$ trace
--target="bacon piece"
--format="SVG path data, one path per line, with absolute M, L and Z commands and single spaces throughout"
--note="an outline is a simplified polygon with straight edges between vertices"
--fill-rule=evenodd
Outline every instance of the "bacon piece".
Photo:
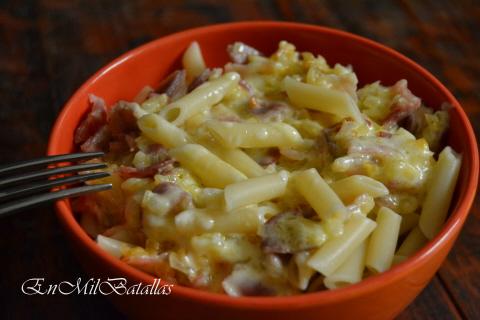
M 267 154 L 260 159 L 259 164 L 264 167 L 265 167 L 271 164 L 276 163 L 279 159 L 281 155 L 278 149 L 277 148 L 273 148 L 268 150 Z
M 137 148 L 135 141 L 136 135 L 129 133 L 131 134 L 121 134 L 116 136 L 114 141 L 109 142 L 109 152 L 115 153 L 134 152 Z
M 119 101 L 110 111 L 108 118 L 108 126 L 112 135 L 117 136 L 124 134 L 138 131 L 136 120 L 134 113 L 134 107 L 135 103 L 128 102 L 124 101 Z
M 80 149 L 84 152 L 88 152 L 107 151 L 109 143 L 110 137 L 110 133 L 108 128 L 107 125 L 104 125 L 84 142 L 80 147 Z
M 191 195 L 173 183 L 167 182 L 162 182 L 153 189 L 152 192 L 159 195 L 166 197 L 170 200 L 169 203 L 169 208 L 168 213 L 175 214 L 182 211 L 193 207 L 193 201 Z
M 92 94 L 89 94 L 88 99 L 91 106 L 91 110 L 87 116 L 80 124 L 77 128 L 75 132 L 74 141 L 76 144 L 80 144 L 86 141 L 90 137 L 96 133 L 106 122 L 107 118 L 107 109 L 104 100 Z
M 160 84 L 156 92 L 165 93 L 169 97 L 172 102 L 183 96 L 187 93 L 186 71 L 183 69 L 181 70 L 177 70 L 172 73 L 164 80 Z
M 231 59 L 234 63 L 243 64 L 247 62 L 249 56 L 252 55 L 260 55 L 260 52 L 254 48 L 245 44 L 245 43 L 240 42 L 236 42 L 227 46 L 227 51 Z
M 391 138 L 392 136 L 392 134 L 386 131 L 380 131 L 375 134 L 379 137 L 384 138 Z
M 383 122 L 383 123 L 388 125 L 395 124 L 404 119 L 417 110 L 421 105 L 421 100 L 417 97 L 408 89 L 407 85 L 407 81 L 403 79 L 397 82 L 392 88 L 392 90 L 396 96 L 394 101 L 391 107 L 391 110 Z
M 299 211 L 287 211 L 278 214 L 268 220 L 264 225 L 262 231 L 262 246 L 265 253 L 294 253 L 314 248 L 319 246 L 326 240 L 325 235 L 321 232 L 321 228 L 318 223 L 303 217 Z
M 119 174 L 122 179 L 135 178 L 147 178 L 152 177 L 157 174 L 166 174 L 172 170 L 173 170 L 175 161 L 174 159 L 168 159 L 164 161 L 144 168 L 138 168 L 127 166 L 121 166 L 118 170 Z

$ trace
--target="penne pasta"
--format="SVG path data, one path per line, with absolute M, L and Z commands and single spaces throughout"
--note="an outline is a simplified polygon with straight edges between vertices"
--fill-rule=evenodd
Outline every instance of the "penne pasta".
M 297 174 L 294 179 L 296 189 L 308 202 L 319 216 L 320 218 L 325 219 L 338 218 L 345 219 L 347 215 L 347 209 L 334 191 L 329 186 L 318 173 L 316 169 L 312 168 Z
M 365 267 L 366 245 L 367 239 L 360 244 L 348 258 L 334 273 L 329 276 L 325 277 L 324 282 L 325 286 L 330 289 L 334 289 L 343 287 L 352 284 L 362 281 L 363 272 Z
M 429 183 L 430 188 L 428 190 L 423 205 L 419 221 L 419 226 L 423 233 L 428 239 L 432 239 L 441 229 L 446 219 L 449 207 L 459 173 L 461 164 L 461 157 L 456 154 L 450 147 L 445 147 L 441 153 L 431 175 L 431 179 Z
M 307 289 L 311 279 L 316 272 L 314 269 L 307 265 L 307 262 L 310 256 L 311 255 L 309 251 L 303 251 L 293 255 L 292 259 L 290 260 L 289 269 L 289 281 L 297 288 L 301 290 L 305 290 Z
M 194 115 L 208 108 L 221 101 L 224 96 L 239 82 L 240 78 L 239 74 L 234 72 L 228 72 L 217 79 L 205 83 L 196 88 L 191 92 L 161 109 L 160 114 L 162 116 L 168 121 L 178 126 L 183 124 L 188 119 Z
M 363 122 L 363 117 L 352 97 L 346 92 L 333 89 L 328 89 L 320 86 L 299 82 L 287 76 L 284 81 L 284 85 L 289 99 L 295 106 L 330 113 L 344 118 L 349 117 L 358 122 Z
M 389 192 L 388 188 L 380 182 L 367 176 L 359 175 L 354 175 L 349 177 L 332 182 L 330 186 L 341 199 L 344 203 L 348 203 L 352 201 L 359 196 L 363 194 L 367 194 L 374 198 L 384 196 L 388 194 Z
M 191 209 L 183 211 L 175 216 L 175 224 L 177 228 L 182 234 L 191 236 L 208 232 L 217 232 L 225 234 L 232 233 L 256 234 L 259 227 L 263 221 L 263 217 L 258 206 L 253 205 L 244 207 L 228 212 L 217 209 Z
M 410 232 L 402 243 L 396 254 L 397 255 L 408 257 L 412 255 L 425 245 L 429 241 L 418 226 L 413 229 Z
M 226 186 L 224 192 L 226 209 L 229 211 L 246 205 L 254 204 L 282 196 L 285 192 L 288 180 L 288 174 L 285 170 L 281 172 L 249 179 Z
M 290 125 L 281 122 L 269 123 L 243 123 L 220 121 L 207 121 L 206 126 L 217 141 L 225 148 L 255 148 L 278 147 L 292 147 L 302 144 L 302 138 L 298 131 Z
M 185 167 L 198 176 L 204 185 L 208 187 L 223 188 L 229 184 L 241 181 L 246 179 L 245 175 L 230 165 L 219 158 L 202 146 L 197 144 L 187 144 L 183 146 L 175 148 L 170 150 L 171 155 L 181 163 Z
M 197 41 L 193 41 L 184 53 L 182 59 L 182 64 L 187 73 L 187 81 L 190 82 L 196 77 L 200 75 L 206 68 L 206 67 L 201 51 L 200 47 Z
M 141 117 L 138 121 L 138 125 L 143 134 L 150 139 L 155 142 L 167 147 L 178 147 L 186 144 L 190 140 L 186 132 L 167 121 L 160 116 L 156 114 L 148 114 Z
M 207 148 L 219 157 L 243 173 L 249 178 L 258 177 L 267 174 L 266 170 L 263 168 L 249 156 L 246 153 L 239 149 L 230 149 L 219 147 L 220 146 L 209 145 Z
M 376 226 L 375 222 L 361 215 L 357 215 L 355 214 L 347 221 L 342 235 L 328 240 L 319 248 L 307 262 L 308 265 L 322 274 L 327 277 L 332 275 L 353 253 L 372 232 Z
M 378 212 L 376 220 L 377 226 L 372 234 L 367 248 L 366 263 L 367 268 L 378 273 L 383 272 L 391 267 L 398 239 L 401 221 L 401 216 L 397 214 L 390 209 L 383 206 Z

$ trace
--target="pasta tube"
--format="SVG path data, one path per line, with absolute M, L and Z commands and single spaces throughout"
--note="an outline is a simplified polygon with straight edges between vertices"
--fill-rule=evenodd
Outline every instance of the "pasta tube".
M 292 147 L 301 144 L 302 140 L 301 136 L 295 128 L 285 123 L 280 122 L 272 123 L 242 123 L 219 121 L 212 120 L 207 122 L 206 126 L 217 141 L 226 148 L 254 148 L 277 147 Z
M 282 172 L 249 179 L 226 186 L 224 192 L 226 209 L 229 211 L 246 205 L 253 204 L 279 197 L 285 193 L 288 179 L 288 173 L 285 171 Z
M 390 209 L 385 207 L 381 207 L 376 217 L 377 226 L 371 237 L 367 248 L 366 265 L 369 269 L 375 272 L 382 272 L 390 268 L 391 266 L 398 238 L 402 216 L 397 214 Z
M 190 45 L 184 53 L 182 59 L 182 64 L 187 73 L 187 80 L 190 81 L 201 74 L 205 70 L 206 66 L 198 42 L 194 41 Z
M 364 121 L 362 115 L 355 102 L 347 92 L 345 92 L 333 89 L 328 89 L 318 86 L 297 81 L 287 76 L 284 81 L 284 85 L 289 98 L 293 104 L 299 107 L 321 111 L 337 115 L 343 118 L 350 117 L 358 122 Z
M 153 141 L 162 145 L 169 148 L 174 147 L 178 147 L 188 143 L 189 139 L 187 133 L 164 119 L 160 116 L 156 114 L 148 114 L 141 117 L 137 122 L 140 129 L 144 135 Z
M 177 126 L 182 125 L 185 121 L 205 108 L 208 108 L 221 101 L 225 95 L 227 93 L 239 82 L 240 78 L 239 74 L 234 72 L 229 72 L 215 80 L 207 82 L 198 87 L 191 92 L 166 106 L 160 111 L 160 115 L 170 122 Z
M 432 171 L 429 186 L 423 206 L 419 221 L 419 226 L 424 235 L 431 240 L 441 229 L 445 221 L 453 194 L 460 169 L 461 163 L 461 157 L 457 155 L 450 147 L 445 147 L 439 156 L 438 161 Z
M 324 279 L 324 283 L 326 287 L 330 289 L 334 289 L 359 282 L 362 280 L 363 272 L 365 266 L 366 246 L 366 240 L 361 243 L 361 244 L 335 272 L 329 276 Z
M 249 178 L 261 176 L 267 174 L 264 168 L 260 166 L 257 162 L 240 149 L 228 149 L 216 146 L 210 145 L 209 144 L 208 149 L 210 150 L 222 159 L 243 173 Z
M 422 232 L 420 228 L 416 227 L 409 233 L 401 245 L 396 254 L 402 256 L 408 257 L 414 254 L 426 244 L 428 240 Z
M 229 184 L 241 181 L 246 179 L 245 175 L 230 165 L 219 158 L 202 146 L 197 144 L 187 144 L 183 146 L 175 148 L 170 150 L 171 155 L 181 163 L 181 165 L 188 169 L 201 179 L 203 184 L 208 187 L 223 188 Z
M 363 194 L 367 194 L 374 198 L 383 196 L 388 194 L 389 192 L 388 188 L 380 182 L 367 176 L 359 175 L 354 175 L 349 177 L 332 182 L 330 186 L 335 192 L 345 203 L 349 203 L 359 196 Z
M 362 243 L 376 227 L 376 222 L 361 215 L 354 214 L 346 223 L 343 234 L 337 237 L 327 240 L 313 255 L 307 262 L 308 265 L 327 277 L 332 275 L 351 255 Z
M 297 174 L 294 179 L 296 189 L 307 201 L 321 218 L 327 220 L 327 219 L 336 218 L 344 219 L 347 215 L 347 209 L 334 191 L 329 186 L 318 173 L 316 169 L 312 168 Z

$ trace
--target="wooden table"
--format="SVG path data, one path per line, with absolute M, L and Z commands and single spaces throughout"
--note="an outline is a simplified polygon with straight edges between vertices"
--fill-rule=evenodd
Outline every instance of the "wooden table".
M 215 0 L 193 1 L 154 0 L 131 1 L 27 0 L 23 1 L 5 0 L 0 2 L 0 163 L 44 155 L 51 125 L 65 102 L 75 89 L 95 71 L 118 55 L 149 40 L 192 27 L 221 22 L 256 19 L 285 20 L 330 26 L 363 35 L 397 49 L 428 69 L 452 90 L 468 113 L 477 133 L 480 127 L 480 4 L 465 0 L 459 1 L 307 1 L 268 0 L 264 1 L 219 1 Z M 86 276 L 78 266 L 50 206 L 3 219 L 0 224 L 2 265 L 0 280 L 0 318 L 31 318 L 39 315 L 51 318 L 60 315 L 71 319 L 96 318 L 117 318 L 122 317 L 102 296 L 71 296 L 27 297 L 20 293 L 21 282 L 32 277 L 45 277 L 48 282 L 54 283 Z M 480 319 L 480 203 L 478 198 L 459 239 L 447 260 L 433 280 L 417 299 L 400 315 L 398 319 Z

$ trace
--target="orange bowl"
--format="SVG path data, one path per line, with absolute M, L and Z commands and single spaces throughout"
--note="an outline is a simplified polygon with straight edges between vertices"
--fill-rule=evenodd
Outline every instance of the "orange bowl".
M 402 78 L 407 79 L 412 92 L 423 99 L 426 105 L 437 108 L 445 101 L 453 105 L 451 112 L 451 126 L 448 133 L 448 143 L 457 151 L 463 153 L 463 162 L 449 217 L 441 232 L 423 248 L 412 257 L 388 271 L 346 288 L 288 297 L 246 297 L 236 298 L 175 285 L 170 296 L 138 296 L 110 295 L 111 299 L 118 308 L 128 315 L 136 318 L 159 317 L 163 319 L 185 319 L 193 317 L 204 319 L 353 319 L 390 319 L 401 312 L 423 289 L 438 269 L 453 245 L 467 216 L 476 192 L 479 166 L 477 143 L 471 126 L 466 115 L 455 98 L 434 76 L 411 60 L 391 49 L 370 40 L 341 31 L 317 26 L 282 22 L 243 22 L 216 25 L 180 32 L 151 42 L 126 53 L 103 68 L 84 83 L 66 104 L 56 121 L 49 142 L 48 155 L 71 152 L 74 148 L 73 141 L 74 130 L 89 107 L 87 95 L 91 93 L 103 97 L 109 105 L 120 99 L 131 99 L 146 85 L 154 85 L 180 65 L 181 55 L 192 40 L 200 43 L 207 65 L 219 67 L 227 62 L 226 46 L 235 41 L 243 41 L 268 54 L 273 52 L 280 40 L 286 40 L 296 45 L 299 50 L 322 54 L 330 64 L 339 63 L 353 66 L 361 84 L 381 80 L 383 84 L 390 85 Z M 55 203 L 59 218 L 73 245 L 73 249 L 85 269 L 95 277 L 124 277 L 131 283 L 153 283 L 153 277 L 126 264 L 106 253 L 86 234 L 77 221 L 67 199 Z

